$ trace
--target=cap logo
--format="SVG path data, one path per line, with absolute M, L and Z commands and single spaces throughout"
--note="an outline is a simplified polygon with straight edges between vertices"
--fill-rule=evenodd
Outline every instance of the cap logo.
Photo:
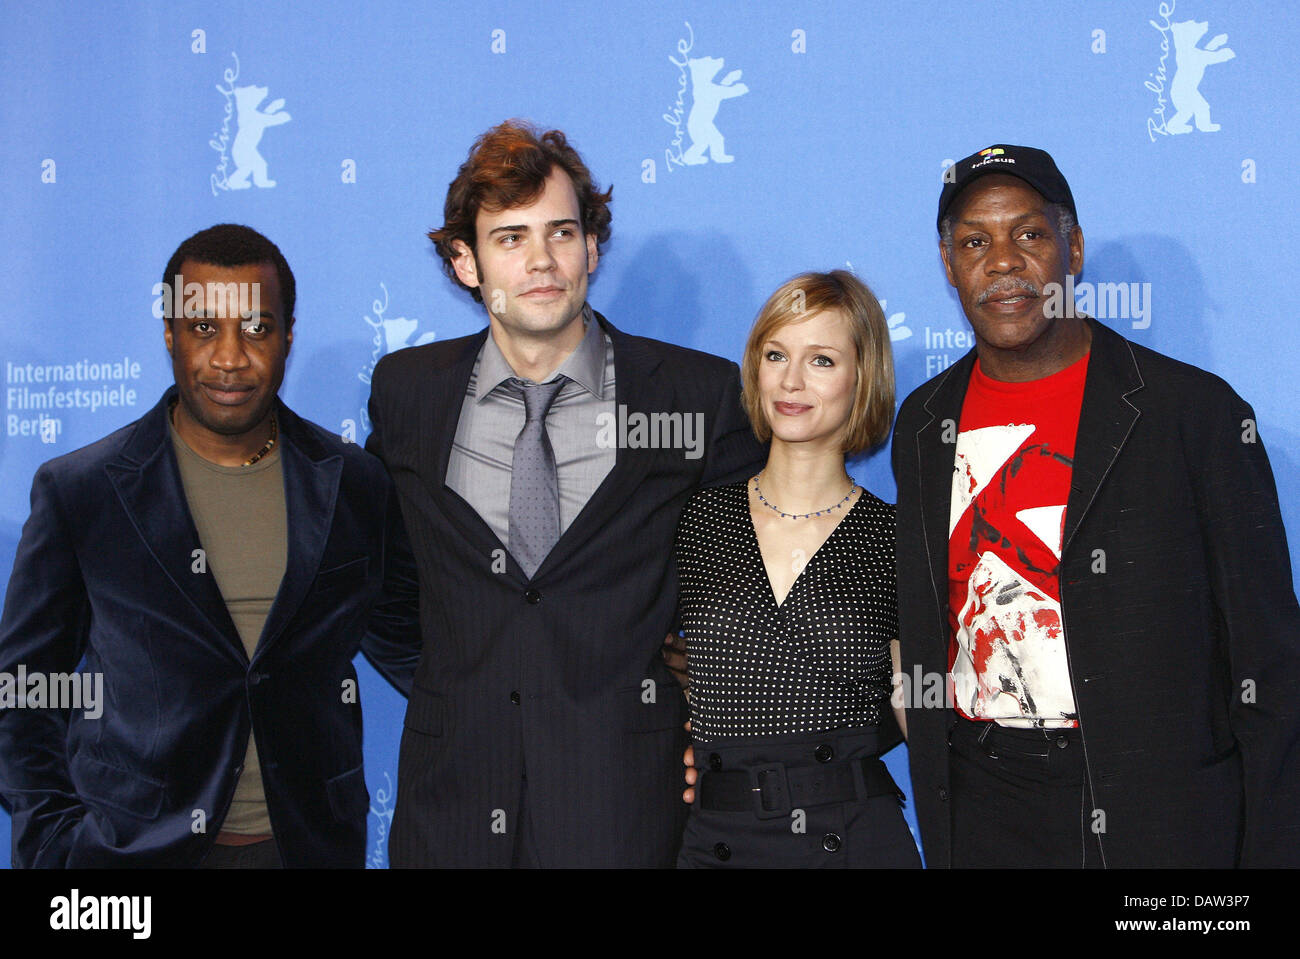
M 1005 151 L 998 149 L 991 151 L 982 151 L 980 155 L 982 158 L 971 165 L 969 172 L 989 164 L 1015 164 L 1017 160 L 1013 157 L 1005 156 L 999 156 Z
M 982 157 L 991 156 L 996 156 L 1004 154 L 1005 151 L 1001 148 L 997 148 L 991 147 L 979 152 L 978 156 Z

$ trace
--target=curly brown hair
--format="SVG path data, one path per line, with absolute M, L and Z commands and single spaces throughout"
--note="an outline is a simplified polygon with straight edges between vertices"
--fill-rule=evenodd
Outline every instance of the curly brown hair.
M 443 262 L 444 271 L 457 285 L 469 291 L 476 301 L 483 302 L 479 289 L 467 287 L 457 278 L 453 262 L 457 255 L 452 243 L 461 239 L 476 254 L 476 220 L 480 209 L 493 213 L 534 202 L 544 190 L 547 177 L 557 165 L 569 175 L 577 195 L 583 232 L 596 238 L 598 252 L 610 237 L 612 187 L 601 193 L 580 156 L 559 129 L 540 132 L 536 125 L 512 118 L 479 136 L 449 187 L 444 207 L 444 225 L 427 232 Z

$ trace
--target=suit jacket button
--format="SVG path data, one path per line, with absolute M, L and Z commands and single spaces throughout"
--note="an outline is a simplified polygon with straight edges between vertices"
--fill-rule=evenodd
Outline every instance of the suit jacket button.
M 711 753 L 708 760 L 710 770 L 715 771 L 719 771 L 722 769 L 723 765 L 721 758 L 717 753 Z
M 833 757 L 834 753 L 832 747 L 826 744 L 820 744 L 814 752 L 814 756 L 818 762 L 825 763 L 829 762 Z
M 938 790 L 938 798 L 942 801 L 947 801 L 949 797 L 948 790 L 941 786 Z
M 731 851 L 728 845 L 723 842 L 717 842 L 714 847 L 714 853 L 717 859 L 721 861 L 726 861 L 730 859 L 731 855 Z
M 511 703 L 515 705 L 519 705 L 521 701 L 521 697 L 519 691 L 512 691 L 510 694 L 510 699 Z
M 828 833 L 823 837 L 822 844 L 824 850 L 830 853 L 838 852 L 842 845 L 842 840 L 840 836 L 834 833 Z
M 260 683 L 269 678 L 269 675 L 261 672 L 253 672 L 249 678 L 249 684 L 253 686 L 259 685 Z
M 524 597 L 527 603 L 535 605 L 541 601 L 541 595 L 538 590 L 530 588 L 524 593 Z

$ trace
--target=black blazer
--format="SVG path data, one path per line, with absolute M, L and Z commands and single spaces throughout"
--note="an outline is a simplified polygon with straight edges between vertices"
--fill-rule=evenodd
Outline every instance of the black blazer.
M 450 452 L 473 363 L 489 332 L 405 350 L 384 357 L 374 371 L 370 408 L 373 430 L 367 446 L 385 461 L 397 486 L 419 569 L 424 647 L 406 715 L 389 852 L 393 866 L 502 866 L 511 864 L 522 776 L 527 776 L 528 802 L 541 862 L 547 866 L 672 866 L 688 809 L 680 800 L 687 709 L 680 688 L 661 660 L 660 647 L 675 623 L 677 583 L 672 563 L 673 536 L 682 506 L 695 488 L 745 478 L 760 467 L 764 456 L 740 407 L 738 368 L 722 358 L 621 332 L 597 314 L 614 347 L 617 404 L 632 413 L 702 413 L 707 441 L 703 457 L 688 460 L 681 449 L 617 449 L 617 463 L 530 581 L 478 513 L 444 484 Z
M 0 671 L 72 672 L 84 656 L 84 671 L 103 674 L 102 716 L 51 709 L 0 709 L 0 789 L 11 809 L 14 866 L 195 866 L 206 857 L 226 811 L 244 761 L 250 728 L 255 731 L 270 821 L 285 866 L 363 867 L 369 801 L 362 768 L 361 719 L 352 660 L 371 621 L 366 651 L 395 683 L 408 682 L 416 660 L 413 575 L 392 488 L 378 460 L 278 405 L 289 542 L 286 571 L 254 656 L 250 662 L 212 574 L 195 572 L 192 551 L 199 547 L 166 422 L 174 387 L 140 419 L 92 445 L 43 464 L 32 483 L 32 511 L 19 544 L 0 625 Z M 382 593 L 388 555 L 390 585 L 405 577 L 407 604 Z
M 1065 521 L 1059 584 L 1069 666 L 1084 745 L 1089 794 L 1080 829 L 1105 822 L 1100 845 L 1107 866 L 1169 866 L 1300 865 L 1300 618 L 1273 477 L 1249 407 L 1222 379 L 1144 348 L 1090 320 L 1093 336 Z M 892 449 L 898 492 L 898 579 L 903 673 L 946 674 L 949 639 L 947 541 L 956 429 L 975 356 L 974 352 L 912 393 L 900 409 Z M 947 866 L 951 860 L 947 731 L 953 716 L 951 708 L 908 708 L 909 749 L 916 808 L 928 865 Z

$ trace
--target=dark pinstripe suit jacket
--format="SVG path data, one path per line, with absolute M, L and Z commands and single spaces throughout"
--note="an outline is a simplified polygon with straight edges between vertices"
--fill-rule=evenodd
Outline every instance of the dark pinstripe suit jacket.
M 367 447 L 385 462 L 396 484 L 419 568 L 423 653 L 411 690 L 400 752 L 398 792 L 389 850 L 393 866 L 506 866 L 512 862 L 521 777 L 528 776 L 528 810 L 544 866 L 672 866 L 688 809 L 680 799 L 686 708 L 680 688 L 660 659 L 660 646 L 675 622 L 677 585 L 671 559 L 673 538 L 681 507 L 694 489 L 742 479 L 758 469 L 764 457 L 739 404 L 739 369 L 726 359 L 619 332 L 597 313 L 615 348 L 616 402 L 634 424 L 634 413 L 703 416 L 704 455 L 689 459 L 682 448 L 618 448 L 615 466 L 530 581 L 480 516 L 443 481 L 472 364 L 488 332 L 401 351 L 385 357 L 374 370 L 370 408 L 373 430 Z

